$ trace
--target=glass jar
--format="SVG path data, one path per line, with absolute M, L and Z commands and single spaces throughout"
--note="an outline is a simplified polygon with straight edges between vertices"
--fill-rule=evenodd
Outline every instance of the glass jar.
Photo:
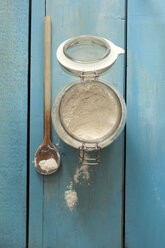
M 124 53 L 123 49 L 118 47 L 111 42 L 103 38 L 93 36 L 83 35 L 67 40 L 60 45 L 57 51 L 57 59 L 64 70 L 75 75 L 80 77 L 80 80 L 66 85 L 58 94 L 52 109 L 52 119 L 56 131 L 62 140 L 66 143 L 74 147 L 79 149 L 80 162 L 84 164 L 99 164 L 101 149 L 112 143 L 120 134 L 124 127 L 126 119 L 126 109 L 125 102 L 123 98 L 115 87 L 100 80 L 99 75 L 109 69 L 116 60 L 118 55 Z M 95 155 L 89 158 L 85 155 L 90 151 L 93 151 Z

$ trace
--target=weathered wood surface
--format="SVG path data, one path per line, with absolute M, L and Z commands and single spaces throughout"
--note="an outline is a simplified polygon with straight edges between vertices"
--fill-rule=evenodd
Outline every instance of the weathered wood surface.
M 36 150 L 43 140 L 44 94 L 44 22 L 45 12 L 52 17 L 52 103 L 57 93 L 67 84 L 75 79 L 61 70 L 56 59 L 56 49 L 61 42 L 70 37 L 82 34 L 92 34 L 105 37 L 124 48 L 125 32 L 125 1 L 90 1 L 52 0 L 43 1 L 32 1 L 31 58 L 30 119 L 29 210 L 29 248 L 36 248 L 83 248 L 108 248 L 122 248 L 122 236 L 123 214 L 122 195 L 124 152 L 124 140 L 123 135 L 113 144 L 103 151 L 103 160 L 101 166 L 90 168 L 90 186 L 82 181 L 82 185 L 76 185 L 79 197 L 78 207 L 70 213 L 64 199 L 64 192 L 72 179 L 78 164 L 77 151 L 63 143 L 52 128 L 53 142 L 58 146 L 62 159 L 62 166 L 56 174 L 45 178 L 35 171 L 33 161 Z M 165 106 L 164 95 L 165 89 L 164 58 L 163 54 L 164 48 L 165 5 L 163 0 L 153 1 L 136 1 L 128 1 L 128 20 L 127 47 L 128 51 L 127 66 L 127 103 L 128 113 L 126 139 L 126 247 L 131 248 L 164 248 L 165 244 L 164 228 L 165 218 L 165 206 L 164 187 L 165 172 L 164 168 L 165 160 L 164 156 L 165 138 L 164 130 L 165 118 L 163 114 Z M 0 0 L 0 29 L 1 33 L 0 46 L 0 149 L 0 248 L 24 248 L 26 241 L 26 202 L 27 138 L 27 110 L 28 72 L 28 23 L 29 1 L 5 1 Z M 120 56 L 110 72 L 101 77 L 106 81 L 112 83 L 123 93 L 124 89 L 124 76 L 125 68 L 124 57 Z
M 164 55 L 165 47 L 165 3 L 163 0 L 153 1 L 142 1 L 137 0 L 128 2 L 128 53 L 127 82 L 127 104 L 128 110 L 126 148 L 126 247 L 131 248 L 153 248 L 157 247 L 161 248 L 165 248 L 165 237 L 164 233 L 165 227 L 165 195 L 164 191 L 165 187 L 165 119 L 164 111 L 165 107 L 165 59 Z
M 44 177 L 37 173 L 34 167 L 34 159 L 35 153 L 39 146 L 43 142 L 44 114 L 44 35 L 45 1 L 43 0 L 36 1 L 32 1 L 31 32 L 31 71 L 30 80 L 31 84 L 30 89 L 30 148 L 29 171 L 29 177 L 30 181 L 29 188 L 29 248 L 42 248 L 42 240 L 43 220 L 44 222 L 43 214 L 44 198 L 44 194 L 43 187 Z
M 5 1 L 1 0 L 0 3 L 0 247 L 5 248 L 21 248 L 25 247 L 26 241 L 26 182 L 27 160 L 27 101 L 28 79 L 28 27 L 29 5 L 28 1 L 21 0 L 9 1 Z
M 36 150 L 42 141 L 43 137 L 43 75 L 44 13 L 44 2 L 36 1 L 32 3 L 32 18 L 31 85 L 31 111 L 30 115 L 31 119 L 30 158 L 30 186 L 29 247 L 54 247 L 63 248 L 67 247 L 78 248 L 83 247 L 98 248 L 103 247 L 122 248 L 122 194 L 123 172 L 123 138 L 121 137 L 110 147 L 104 150 L 102 164 L 98 167 L 91 168 L 90 186 L 84 183 L 76 187 L 79 197 L 79 203 L 76 209 L 71 212 L 67 207 L 64 198 L 64 193 L 68 184 L 69 184 L 78 165 L 78 158 L 77 151 L 66 145 L 59 138 L 52 129 L 54 145 L 56 143 L 62 158 L 62 165 L 59 171 L 55 174 L 44 178 L 37 174 L 32 163 L 33 158 Z M 56 57 L 56 50 L 58 45 L 67 38 L 77 35 L 84 34 L 93 34 L 102 36 L 110 39 L 120 46 L 124 48 L 125 12 L 125 1 L 110 2 L 106 1 L 102 4 L 98 1 L 94 1 L 90 2 L 86 1 L 81 2 L 65 1 L 47 1 L 46 6 L 46 14 L 51 16 L 52 21 L 52 102 L 61 88 L 74 79 L 62 71 L 57 62 Z M 124 55 L 115 64 L 113 70 L 104 77 L 107 82 L 114 83 L 121 93 L 124 91 Z
M 90 185 L 82 181 L 82 184 L 75 185 L 78 195 L 79 200 L 77 208 L 70 212 L 66 205 L 64 198 L 64 193 L 71 181 L 78 165 L 78 155 L 76 150 L 64 144 L 52 130 L 54 143 L 59 144 L 58 148 L 62 157 L 62 166 L 56 174 L 49 177 L 45 177 L 44 182 L 43 237 L 43 247 L 52 247 L 64 248 L 68 247 L 77 248 L 98 248 L 102 247 L 109 248 L 122 248 L 122 195 L 123 173 L 123 152 L 124 148 L 122 136 L 112 145 L 103 151 L 102 164 L 90 169 Z M 77 35 L 86 34 L 91 34 L 105 37 L 124 48 L 125 14 L 125 1 L 79 1 L 52 1 L 46 0 L 46 15 L 50 15 L 52 19 L 52 102 L 59 91 L 67 84 L 75 79 L 63 71 L 58 64 L 56 57 L 56 50 L 59 44 L 66 39 Z M 123 93 L 124 87 L 124 56 L 120 56 L 113 69 L 103 77 L 107 82 L 112 83 Z

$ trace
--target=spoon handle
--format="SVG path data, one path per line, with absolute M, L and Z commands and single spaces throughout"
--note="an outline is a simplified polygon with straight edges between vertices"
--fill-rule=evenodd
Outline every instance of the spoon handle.
M 46 16 L 45 19 L 45 95 L 44 112 L 44 116 L 45 120 L 44 125 L 44 142 L 49 142 L 50 140 L 50 96 L 51 98 L 50 93 L 51 92 L 50 85 L 51 78 L 50 73 L 50 69 L 51 51 L 51 20 L 50 16 Z

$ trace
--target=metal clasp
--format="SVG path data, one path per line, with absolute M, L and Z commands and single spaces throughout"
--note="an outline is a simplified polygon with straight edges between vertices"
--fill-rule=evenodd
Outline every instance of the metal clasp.
M 79 147 L 79 155 L 80 163 L 86 165 L 99 165 L 100 161 L 101 153 L 101 147 L 100 147 L 96 144 L 95 146 L 91 146 L 89 147 L 88 145 L 88 147 L 83 143 L 81 147 Z M 90 152 L 94 152 L 95 154 L 95 155 L 93 158 L 90 153 L 89 155 Z
M 99 76 L 99 74 L 95 71 L 94 70 L 92 74 L 91 72 L 89 73 L 88 73 L 84 71 L 82 71 L 80 77 L 82 79 L 82 83 L 83 82 L 87 80 L 92 79 L 97 81 Z

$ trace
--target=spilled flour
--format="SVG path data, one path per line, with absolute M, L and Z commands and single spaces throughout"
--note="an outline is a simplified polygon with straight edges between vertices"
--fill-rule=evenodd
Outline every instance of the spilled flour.
M 41 160 L 39 163 L 40 168 L 43 170 L 48 171 L 46 172 L 57 169 L 58 167 L 58 166 L 55 159 L 53 158 L 52 158 L 45 160 Z
M 90 176 L 88 169 L 89 168 L 88 165 L 84 164 L 81 164 L 80 168 L 77 168 L 73 177 L 73 180 L 71 181 L 69 186 L 67 186 L 67 190 L 65 192 L 65 197 L 66 203 L 69 209 L 72 211 L 76 206 L 78 202 L 78 196 L 77 192 L 73 188 L 74 184 L 78 184 L 80 182 L 80 178 L 81 178 L 86 181 L 89 180 Z M 86 157 L 87 160 L 89 158 L 86 153 L 85 157 Z M 89 186 L 89 183 L 88 184 Z
M 76 205 L 78 201 L 78 198 L 77 193 L 74 189 L 73 191 L 73 183 L 72 181 L 68 187 L 68 190 L 65 191 L 65 199 L 68 206 L 71 211 L 73 210 L 73 209 Z
M 74 176 L 74 181 L 75 183 L 79 183 L 79 178 L 82 174 L 82 178 L 85 180 L 88 180 L 89 178 L 89 176 L 88 165 L 82 164 L 80 168 L 77 168 L 75 173 Z

